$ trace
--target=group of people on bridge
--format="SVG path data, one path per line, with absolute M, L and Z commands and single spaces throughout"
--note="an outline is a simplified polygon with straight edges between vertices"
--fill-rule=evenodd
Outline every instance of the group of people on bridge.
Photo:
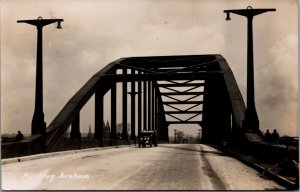
M 272 134 L 269 132 L 269 129 L 267 129 L 265 134 L 264 136 L 264 140 L 267 142 L 274 143 L 278 143 L 280 138 L 280 137 L 276 129 L 275 128 Z

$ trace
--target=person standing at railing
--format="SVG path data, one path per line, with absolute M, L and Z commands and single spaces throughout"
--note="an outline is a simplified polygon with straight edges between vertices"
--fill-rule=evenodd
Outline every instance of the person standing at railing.
M 14 139 L 18 142 L 22 140 L 23 140 L 24 136 L 21 132 L 20 130 L 19 130 L 16 136 L 16 139 Z
M 276 129 L 275 128 L 272 134 L 272 142 L 277 143 L 279 142 L 279 139 L 280 137 Z
M 271 142 L 272 138 L 271 133 L 270 134 L 269 129 L 267 129 L 265 134 L 264 138 L 266 142 Z

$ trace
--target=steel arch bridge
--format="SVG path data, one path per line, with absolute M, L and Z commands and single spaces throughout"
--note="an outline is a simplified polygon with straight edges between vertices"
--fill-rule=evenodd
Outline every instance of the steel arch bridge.
M 116 87 L 117 83 L 122 83 L 122 111 L 123 139 L 134 139 L 136 131 L 139 133 L 143 130 L 157 130 L 160 140 L 168 141 L 168 126 L 171 124 L 199 124 L 202 128 L 202 141 L 205 143 L 219 143 L 223 141 L 236 143 L 246 139 L 245 133 L 249 131 L 242 127 L 246 108 L 241 94 L 233 74 L 225 59 L 220 55 L 185 55 L 183 56 L 168 56 L 134 57 L 122 58 L 109 64 L 90 78 L 83 86 L 66 104 L 50 124 L 47 128 L 45 136 L 36 136 L 33 141 L 41 141 L 45 144 L 43 150 L 47 152 L 56 151 L 67 130 L 71 125 L 71 131 L 70 136 L 74 139 L 80 139 L 80 111 L 94 94 L 95 96 L 95 129 L 94 138 L 99 140 L 99 146 L 103 146 L 103 134 L 104 95 L 110 91 L 111 103 L 111 129 L 110 140 L 116 140 L 116 115 L 117 91 Z M 128 119 L 127 108 L 127 97 L 131 98 L 130 102 L 131 120 L 131 135 L 127 136 L 127 123 Z M 127 91 L 130 84 L 130 92 Z

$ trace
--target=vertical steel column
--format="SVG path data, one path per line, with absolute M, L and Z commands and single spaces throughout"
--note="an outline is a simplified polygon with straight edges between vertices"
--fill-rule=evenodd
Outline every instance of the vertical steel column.
M 147 130 L 147 81 L 144 81 L 143 84 L 143 130 Z
M 214 117 L 213 112 L 213 108 L 211 105 L 213 104 L 212 97 L 212 84 L 214 81 L 214 79 L 210 77 L 206 77 L 205 79 L 204 88 L 204 92 L 206 93 L 208 93 L 203 96 L 203 106 L 202 111 L 203 109 L 202 118 L 202 124 L 201 126 L 202 128 L 201 143 L 211 143 L 210 139 L 215 139 L 216 136 L 215 135 L 216 130 L 211 130 L 215 127 L 212 125 L 210 125 L 214 122 L 210 119 L 213 117 Z
M 161 125 L 160 129 L 161 131 L 161 135 L 163 140 L 169 142 L 168 126 L 169 126 L 167 122 L 166 123 L 166 118 L 164 112 L 162 100 L 160 100 L 159 103 L 160 103 L 161 113 L 161 119 L 160 117 Z
M 135 81 L 132 81 L 131 84 L 131 133 L 130 138 L 131 140 L 135 140 L 135 93 L 136 95 L 135 90 Z M 135 74 L 135 70 L 133 68 L 131 71 L 132 74 Z
M 154 87 L 156 91 L 157 107 L 157 130 L 158 136 L 160 140 L 167 141 L 168 139 L 166 137 L 165 129 L 168 129 L 165 126 L 166 121 L 164 111 L 162 99 L 159 88 L 156 82 L 153 84 L 155 84 Z
M 122 137 L 125 143 L 125 140 L 126 142 L 128 138 L 127 127 L 127 82 L 123 82 L 122 85 L 122 98 L 123 102 L 122 105 L 123 103 L 122 112 L 122 126 L 123 130 L 122 133 Z M 125 68 L 122 70 L 124 75 L 128 74 L 127 73 L 127 69 Z
M 151 99 L 152 85 L 151 81 L 148 81 L 148 130 L 152 130 L 151 121 L 152 121 L 151 106 Z
M 111 141 L 116 141 L 117 137 L 116 132 L 116 114 L 117 116 L 116 109 L 116 83 L 112 83 L 111 90 L 111 130 L 110 137 Z
M 152 108 L 151 110 L 152 112 L 152 120 L 151 122 L 152 126 L 152 130 L 155 130 L 155 115 L 156 117 L 155 112 L 155 93 L 154 84 L 152 81 L 151 99 L 152 97 L 151 101 L 152 99 L 152 106 L 151 104 Z
M 73 121 L 71 126 L 70 139 L 79 139 L 81 138 L 80 127 L 80 112 L 79 112 L 75 119 Z
M 95 131 L 94 138 L 99 140 L 99 146 L 102 147 L 103 145 L 103 132 L 104 128 L 103 109 L 103 100 L 104 96 L 99 89 L 95 93 Z
M 162 117 L 163 113 L 162 115 L 162 110 L 159 104 L 159 100 L 158 103 L 158 135 L 161 140 L 163 140 L 164 136 L 163 138 L 162 125 Z
M 157 127 L 158 129 L 157 124 L 157 118 L 158 120 L 157 115 L 157 96 L 156 92 L 157 92 L 155 88 L 154 89 L 154 128 L 157 132 Z
M 156 125 L 156 130 L 158 133 L 159 129 L 159 114 L 158 99 L 158 95 L 156 95 L 155 104 L 155 113 L 156 119 L 155 117 L 156 121 L 155 123 Z
M 142 84 L 141 86 L 142 82 L 140 81 L 138 81 L 138 135 L 140 135 L 142 124 Z M 141 74 L 141 71 L 139 71 L 138 74 Z
M 169 144 L 169 127 L 170 123 L 169 125 L 165 120 L 164 125 L 165 125 L 164 128 L 165 126 L 166 136 L 166 140 Z

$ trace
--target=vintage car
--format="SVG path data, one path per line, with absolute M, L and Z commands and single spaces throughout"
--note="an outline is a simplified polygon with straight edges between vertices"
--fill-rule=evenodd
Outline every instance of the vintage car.
M 139 147 L 144 146 L 142 147 L 146 147 L 146 145 L 150 145 L 151 148 L 153 144 L 156 148 L 158 144 L 158 142 L 157 138 L 158 139 L 156 131 L 142 131 L 138 137 L 138 141 Z

